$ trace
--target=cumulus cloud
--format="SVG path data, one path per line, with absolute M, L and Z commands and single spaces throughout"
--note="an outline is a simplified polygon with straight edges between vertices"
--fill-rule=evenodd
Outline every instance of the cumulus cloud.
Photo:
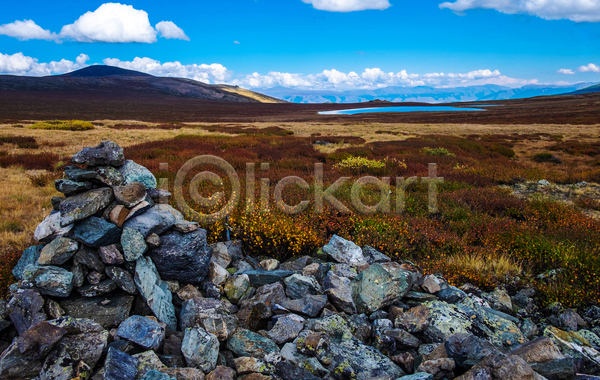
M 514 14 L 523 13 L 539 17 L 548 20 L 568 19 L 577 22 L 600 22 L 600 0 L 457 0 L 454 2 L 444 2 L 438 6 L 443 9 L 446 8 L 460 14 L 467 10 L 479 8 L 488 9 L 493 9 L 506 14 Z
M 157 41 L 157 36 L 170 39 L 190 40 L 183 30 L 171 21 L 160 21 L 155 28 L 151 26 L 147 12 L 133 8 L 133 6 L 117 3 L 105 3 L 93 12 L 87 12 L 78 18 L 74 23 L 63 26 L 60 33 L 56 34 L 42 28 L 32 20 L 16 21 L 10 24 L 0 25 L 0 35 L 6 35 L 23 40 L 35 39 L 52 40 L 59 42 L 64 39 L 90 43 L 98 42 L 115 43 L 153 43 Z
M 580 66 L 578 69 L 579 72 L 593 72 L 598 73 L 600 72 L 600 68 L 599 66 L 592 63 L 591 63 L 586 66 Z
M 572 75 L 576 73 L 573 70 L 569 69 L 563 69 L 565 68 L 558 70 L 557 73 L 568 75 Z
M 37 58 L 26 56 L 22 53 L 18 53 L 11 55 L 0 53 L 0 73 L 5 74 L 17 75 L 40 76 L 55 74 L 60 74 L 76 70 L 86 66 L 86 62 L 89 60 L 89 56 L 85 54 L 81 54 L 76 58 L 75 62 L 63 59 L 59 61 L 52 61 L 48 63 L 39 63 Z
M 233 41 L 234 44 L 238 45 L 242 44 L 238 41 L 237 40 Z
M 190 41 L 189 37 L 184 33 L 184 31 L 171 21 L 162 21 L 155 25 L 156 30 L 161 37 L 168 39 L 178 39 L 183 40 Z
M 334 12 L 347 12 L 367 10 L 383 10 L 389 8 L 391 5 L 388 0 L 301 0 L 305 3 L 312 4 L 315 9 Z
M 152 75 L 166 77 L 176 77 L 187 78 L 207 83 L 227 83 L 233 74 L 224 66 L 216 63 L 210 64 L 196 64 L 184 65 L 177 61 L 161 63 L 160 61 L 145 57 L 143 58 L 137 57 L 130 61 L 124 61 L 114 58 L 107 58 L 102 61 L 106 65 L 115 66 L 127 69 L 144 72 Z
M 0 25 L 0 35 L 5 35 L 23 40 L 37 39 L 46 40 L 54 40 L 57 38 L 56 34 L 44 29 L 38 25 L 32 20 L 26 20 L 20 21 L 16 21 L 8 24 Z

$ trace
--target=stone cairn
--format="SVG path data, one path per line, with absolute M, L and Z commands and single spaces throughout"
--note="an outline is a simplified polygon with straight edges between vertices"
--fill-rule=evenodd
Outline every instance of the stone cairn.
M 511 296 L 502 287 L 488 294 L 468 284 L 456 289 L 439 276 L 421 274 L 412 263 L 397 263 L 369 246 L 361 247 L 336 235 L 313 257 L 300 257 L 282 264 L 271 258 L 260 262 L 242 252 L 240 241 L 207 244 L 205 231 L 160 200 L 168 199 L 169 192 L 156 189 L 156 180 L 146 168 L 124 158 L 121 147 L 106 140 L 96 147 L 83 149 L 71 158 L 75 165 L 64 168 L 67 179 L 56 180 L 56 186 L 67 198 L 52 198 L 54 210 L 36 229 L 34 238 L 42 244 L 26 249 L 13 274 L 20 282 L 11 286 L 8 301 L 0 300 L 0 379 L 214 380 L 392 379 L 600 379 L 576 373 L 600 373 L 600 307 L 590 307 L 581 314 L 556 304 L 540 310 L 534 301 L 535 291 L 527 288 Z

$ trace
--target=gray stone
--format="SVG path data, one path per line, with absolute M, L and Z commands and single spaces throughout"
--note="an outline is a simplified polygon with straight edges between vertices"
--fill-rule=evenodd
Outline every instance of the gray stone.
M 215 285 L 218 286 L 222 285 L 227 280 L 229 276 L 229 272 L 224 268 L 218 264 L 213 262 L 209 262 L 208 280 Z
M 86 182 L 78 182 L 67 179 L 60 179 L 55 181 L 55 186 L 56 190 L 66 195 L 67 196 L 83 192 L 89 190 L 93 188 L 93 184 L 90 182 L 84 181 Z
M 343 311 L 348 314 L 356 314 L 356 307 L 353 300 L 351 283 L 350 279 L 336 275 L 333 271 L 328 271 L 323 283 L 323 288 L 331 303 L 339 310 Z
M 224 291 L 227 296 L 228 300 L 234 304 L 237 304 L 247 293 L 250 287 L 250 282 L 249 277 L 245 274 L 240 275 L 236 275 L 229 278 L 226 282 L 224 286 Z
M 111 245 L 100 247 L 99 251 L 99 255 L 102 260 L 105 264 L 112 265 L 119 265 L 124 263 L 124 258 L 123 256 L 115 244 L 111 244 Z
M 375 263 L 381 263 L 390 262 L 391 258 L 373 248 L 373 247 L 366 245 L 362 247 L 362 252 L 368 264 L 371 265 Z
M 73 275 L 73 288 L 77 288 L 82 287 L 86 279 L 87 272 L 88 272 L 87 268 L 80 263 L 76 262 L 74 262 L 70 270 Z
M 123 184 L 123 178 L 119 171 L 113 167 L 107 166 L 100 166 L 94 168 L 96 175 L 94 178 L 95 181 L 109 186 L 113 189 Z
M 353 298 L 356 306 L 359 312 L 372 313 L 382 308 L 390 305 L 395 300 L 403 297 L 410 290 L 412 283 L 410 274 L 404 271 L 399 271 L 393 274 L 389 273 L 381 264 L 376 263 L 372 265 L 364 271 L 352 281 L 353 293 Z
M 335 264 L 331 266 L 331 270 L 330 271 L 340 277 L 345 277 L 352 280 L 358 276 L 358 273 L 356 269 L 346 264 Z
M 434 380 L 434 376 L 431 374 L 424 372 L 418 372 L 411 375 L 409 375 L 403 376 L 396 380 Z
M 168 288 L 168 285 L 162 280 L 151 259 L 143 256 L 136 261 L 136 267 L 134 280 L 140 293 L 160 322 L 166 323 L 171 330 L 176 330 L 177 324 L 174 307 L 172 303 L 172 295 Z
M 158 350 L 164 340 L 165 332 L 165 328 L 159 323 L 150 319 L 141 316 L 135 315 L 125 320 L 119 327 L 117 331 L 117 336 L 126 339 L 146 348 L 154 350 Z
M 269 331 L 268 336 L 276 343 L 280 345 L 285 343 L 291 341 L 296 338 L 303 328 L 305 319 L 297 315 L 293 314 L 289 314 L 281 317 L 277 319 L 277 321 L 271 330 Z
M 41 252 L 37 263 L 40 265 L 62 265 L 72 257 L 76 253 L 79 248 L 79 243 L 71 239 L 64 237 L 59 237 L 44 247 Z
M 108 188 L 102 188 L 98 189 L 94 189 L 83 193 L 77 194 L 68 198 L 61 202 L 60 207 L 61 222 L 60 223 L 61 227 L 65 227 L 78 221 L 83 220 L 95 214 L 110 205 L 114 198 L 112 189 Z
M 431 294 L 435 294 L 439 292 L 442 288 L 441 285 L 442 287 L 443 282 L 434 275 L 429 275 L 425 277 L 421 286 L 424 290 Z
M 9 316 L 19 334 L 23 334 L 28 329 L 32 326 L 47 319 L 46 315 L 43 311 L 44 300 L 39 293 L 33 290 L 27 289 L 25 290 L 19 290 L 13 298 L 9 301 L 7 308 L 10 311 Z
M 280 270 L 269 271 L 265 270 L 246 270 L 238 274 L 246 274 L 249 278 L 251 285 L 254 287 L 271 284 L 280 281 L 289 276 L 293 275 L 294 271 Z
M 279 304 L 290 311 L 301 314 L 306 315 L 310 317 L 316 317 L 319 313 L 325 306 L 327 303 L 327 295 L 308 295 L 300 299 L 292 300 L 287 299 L 280 302 Z
M 200 368 L 203 372 L 207 373 L 211 371 L 216 367 L 219 351 L 219 342 L 216 336 L 209 333 L 199 326 L 194 328 L 187 328 L 185 331 L 185 335 L 182 344 L 182 352 L 189 367 L 193 367 Z
M 145 240 L 149 247 L 154 248 L 158 248 L 156 247 L 160 246 L 160 238 L 157 234 L 153 233 L 152 233 Z
M 61 216 L 60 212 L 54 212 L 47 216 L 36 228 L 34 235 L 34 239 L 39 242 L 49 242 L 58 237 L 67 235 L 73 226 L 72 224 L 65 227 L 61 227 Z
M 23 275 L 23 281 L 27 283 L 32 283 L 38 289 L 41 294 L 58 297 L 68 297 L 73 289 L 73 273 L 70 272 L 62 268 L 54 266 L 34 266 L 28 265 L 25 269 Z
M 284 380 L 316 380 L 320 378 L 311 374 L 307 369 L 297 367 L 287 362 L 280 362 L 276 364 L 276 375 Z
M 86 285 L 76 290 L 84 297 L 95 297 L 109 293 L 116 289 L 117 287 L 116 283 L 110 279 L 106 279 L 95 285 L 91 284 Z
M 193 298 L 183 303 L 180 316 L 180 324 L 183 329 L 194 327 L 201 327 L 210 333 L 215 335 L 220 340 L 226 340 L 237 327 L 237 320 L 236 316 L 232 315 L 224 302 L 215 299 L 205 298 Z
M 205 279 L 208 273 L 210 258 L 210 253 L 207 246 L 206 239 L 206 230 L 200 229 L 190 233 L 185 234 L 175 231 L 168 232 L 161 236 L 161 246 L 152 250 L 148 254 L 155 264 L 158 271 L 163 279 L 168 280 L 176 280 L 185 283 L 200 283 Z
M 227 348 L 235 354 L 239 356 L 249 356 L 262 359 L 268 354 L 273 353 L 279 353 L 279 348 L 271 339 L 263 337 L 263 336 L 242 328 L 238 328 L 235 332 L 229 339 L 227 343 Z
M 205 380 L 204 374 L 200 370 L 193 368 L 168 368 L 163 372 L 176 378 L 176 380 Z
M 342 238 L 337 235 L 333 235 L 328 244 L 323 247 L 323 251 L 333 258 L 336 261 L 340 263 L 344 263 L 354 267 L 367 264 L 361 248 L 352 242 Z
M 16 380 L 27 379 L 32 379 L 36 377 L 42 368 L 42 362 L 39 360 L 30 360 L 21 353 L 19 349 L 17 340 L 14 340 L 10 346 L 0 355 L 0 378 L 8 380 L 12 379 Z
M 131 228 L 139 231 L 146 239 L 150 234 L 154 233 L 159 235 L 171 228 L 177 221 L 175 217 L 166 207 L 168 205 L 155 205 L 143 213 L 127 220 L 123 226 L 125 228 Z
M 155 189 L 157 185 L 156 179 L 152 173 L 147 169 L 131 160 L 125 160 L 123 164 L 119 170 L 122 175 L 124 180 L 123 184 L 126 185 L 131 183 L 138 182 L 142 183 L 147 189 Z
M 88 268 L 96 271 L 100 272 L 104 271 L 105 267 L 101 260 L 99 255 L 97 251 L 90 248 L 86 246 L 81 246 L 78 252 L 75 254 L 74 259 L 75 261 L 84 265 Z
M 500 351 L 490 343 L 483 339 L 470 334 L 462 333 L 458 333 L 449 337 L 447 341 L 444 344 L 445 350 L 448 356 L 453 359 L 458 367 L 466 370 L 479 363 L 482 359 L 491 354 L 495 355 L 500 354 Z
M 74 227 L 69 234 L 70 237 L 87 245 L 96 248 L 113 244 L 119 242 L 121 231 L 117 226 L 101 218 L 95 217 L 92 216 L 82 221 L 76 223 Z
M 449 286 L 448 288 L 443 289 L 435 295 L 440 299 L 445 302 L 451 303 L 455 303 L 468 296 L 465 292 L 453 286 Z
M 141 380 L 177 380 L 176 377 L 170 376 L 167 374 L 158 371 L 153 369 L 153 370 L 148 371 Z
M 92 368 L 96 366 L 96 364 L 100 359 L 107 345 L 108 333 L 102 326 L 89 319 L 78 319 L 70 317 L 63 317 L 48 322 L 66 330 L 67 334 L 62 339 L 60 344 L 64 346 L 71 357 L 78 358 Z
M 533 371 L 534 371 L 545 378 L 549 380 L 569 380 L 574 378 L 575 372 L 574 367 L 575 369 L 574 360 L 571 358 L 562 358 L 564 359 L 559 359 L 542 363 L 532 363 L 530 364 Z
M 98 285 L 101 281 L 105 279 L 106 275 L 103 273 L 95 271 L 92 271 L 87 274 L 87 279 L 90 284 L 94 285 Z
M 89 319 L 106 329 L 117 326 L 128 317 L 135 297 L 122 293 L 116 292 L 105 296 L 95 297 L 91 298 L 81 297 L 67 299 L 59 302 L 60 306 L 65 310 L 66 314 L 74 318 Z
M 39 258 L 41 252 L 44 247 L 42 244 L 37 246 L 32 246 L 24 250 L 22 255 L 12 272 L 13 276 L 18 280 L 22 279 L 23 273 L 26 266 L 31 265 L 35 266 Z
M 137 371 L 138 360 L 127 354 L 111 347 L 108 351 L 104 367 L 104 380 L 135 380 L 138 370 Z
M 200 225 L 196 222 L 183 221 L 179 221 L 173 225 L 173 229 L 177 231 L 186 234 L 184 233 L 189 233 L 194 231 L 198 229 Z
M 400 349 L 404 349 L 417 348 L 422 344 L 416 337 L 409 333 L 403 330 L 399 329 L 390 329 L 384 331 L 384 334 L 392 338 L 396 341 L 396 347 Z
M 121 268 L 112 266 L 106 268 L 106 273 L 110 279 L 112 279 L 118 287 L 132 295 L 137 293 L 137 289 L 133 278 L 129 272 Z
M 124 161 L 123 149 L 114 142 L 106 140 L 101 142 L 97 147 L 87 147 L 73 155 L 71 161 L 76 164 L 85 164 L 91 166 L 105 165 L 116 166 L 122 166 Z
M 46 358 L 42 369 L 40 372 L 40 380 L 70 380 L 76 377 L 73 365 L 75 362 L 64 348 L 63 345 L 49 354 Z
M 316 279 L 312 276 L 306 276 L 298 274 L 293 275 L 285 278 L 284 281 L 286 288 L 286 295 L 292 299 L 298 299 L 302 298 L 307 295 L 313 295 L 322 294 L 322 289 Z
M 506 290 L 500 288 L 496 288 L 493 292 L 486 294 L 484 293 L 482 296 L 491 306 L 494 309 L 506 313 L 513 313 L 512 301 Z
M 123 248 L 125 259 L 128 261 L 135 261 L 140 257 L 147 251 L 148 247 L 144 238 L 144 237 L 138 230 L 126 227 L 123 230 L 121 237 L 121 244 Z
M 117 186 L 113 188 L 116 200 L 116 201 L 128 208 L 134 207 L 138 204 L 145 200 L 146 196 L 146 187 L 142 183 L 138 182 L 134 182 L 121 186 Z
M 70 180 L 75 181 L 83 181 L 87 180 L 92 179 L 96 176 L 96 172 L 92 170 L 87 169 L 83 169 L 79 167 L 72 165 L 64 167 L 64 173 Z

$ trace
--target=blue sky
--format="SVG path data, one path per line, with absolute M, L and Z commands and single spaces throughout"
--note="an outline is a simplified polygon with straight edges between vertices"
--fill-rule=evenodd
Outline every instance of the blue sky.
M 20 75 L 40 75 L 59 74 L 91 64 L 111 64 L 164 76 L 183 76 L 211 83 L 229 83 L 257 89 L 279 86 L 307 89 L 352 89 L 400 86 L 430 85 L 435 87 L 492 84 L 519 86 L 531 83 L 600 82 L 600 0 L 453 0 L 449 2 L 426 0 L 415 1 L 385 0 L 184 0 L 171 4 L 161 1 L 127 1 L 123 3 L 66 0 L 59 2 L 37 1 L 5 2 L 0 7 L 0 73 Z

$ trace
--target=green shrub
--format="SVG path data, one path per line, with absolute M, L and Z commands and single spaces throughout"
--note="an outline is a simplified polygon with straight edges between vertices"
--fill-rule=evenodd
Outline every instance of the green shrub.
M 79 120 L 56 120 L 50 121 L 39 122 L 29 126 L 27 128 L 34 129 L 58 130 L 79 131 L 84 131 L 94 129 L 94 125 L 90 122 Z
M 385 162 L 378 160 L 370 160 L 366 158 L 360 157 L 350 157 L 343 160 L 334 166 L 340 169 L 359 170 L 364 169 L 380 169 L 385 168 Z
M 558 164 L 562 162 L 558 157 L 556 157 L 550 153 L 544 152 L 543 153 L 539 153 L 537 154 L 533 157 L 533 161 L 540 163 L 547 162 L 557 163 Z
M 445 148 L 440 147 L 438 148 L 433 148 L 425 147 L 421 149 L 423 153 L 434 156 L 445 156 L 452 157 L 456 155 Z
M 516 154 L 514 150 L 503 145 L 494 145 L 491 149 L 491 151 L 495 152 L 505 157 L 509 158 L 513 158 L 517 155 Z

